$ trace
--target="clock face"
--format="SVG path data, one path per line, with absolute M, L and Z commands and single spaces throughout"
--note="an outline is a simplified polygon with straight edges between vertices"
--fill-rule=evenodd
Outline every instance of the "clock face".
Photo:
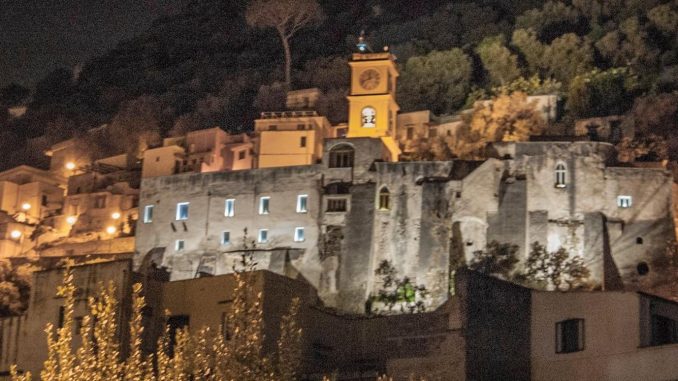
M 380 81 L 380 76 L 379 72 L 373 69 L 367 69 L 361 73 L 359 78 L 359 82 L 362 87 L 367 90 L 371 90 L 377 87 Z

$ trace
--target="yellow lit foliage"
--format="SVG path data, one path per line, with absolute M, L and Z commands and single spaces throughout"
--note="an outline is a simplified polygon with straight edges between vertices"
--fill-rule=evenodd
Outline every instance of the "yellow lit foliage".
M 185 381 L 194 380 L 217 381 L 289 381 L 294 380 L 301 361 L 301 331 L 296 321 L 300 304 L 298 299 L 293 299 L 289 314 L 283 317 L 281 324 L 281 334 L 274 357 L 267 357 L 263 352 L 262 293 L 254 294 L 249 289 L 250 273 L 236 273 L 236 286 L 233 305 L 228 317 L 231 326 L 226 328 L 232 333 L 230 340 L 225 340 L 222 334 L 214 332 L 207 327 L 191 334 L 188 329 L 177 330 L 172 355 L 170 349 L 170 336 L 168 327 L 159 340 L 157 352 L 149 355 L 142 352 L 142 310 L 145 305 L 140 284 L 133 285 L 132 313 L 129 323 L 129 345 L 127 359 L 121 359 L 120 328 L 115 288 L 111 285 L 101 290 L 98 296 L 88 300 L 89 314 L 83 318 L 82 333 L 82 344 L 74 351 L 73 347 L 74 311 L 76 288 L 73 281 L 73 274 L 69 267 L 65 272 L 64 281 L 57 294 L 65 299 L 63 326 L 56 330 L 51 323 L 47 327 L 48 357 L 39 378 L 44 381 Z M 16 366 L 12 366 L 12 381 L 31 381 L 31 373 L 17 374 Z
M 476 107 L 462 130 L 454 151 L 457 155 L 463 158 L 480 158 L 482 150 L 487 143 L 503 141 L 527 141 L 530 135 L 537 135 L 543 132 L 545 125 L 544 121 L 533 102 L 528 102 L 526 93 L 520 92 L 514 92 L 510 94 L 501 94 L 485 105 L 480 104 Z

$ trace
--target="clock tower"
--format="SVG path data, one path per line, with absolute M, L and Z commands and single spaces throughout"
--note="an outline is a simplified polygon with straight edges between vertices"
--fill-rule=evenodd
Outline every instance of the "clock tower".
M 396 81 L 398 74 L 394 61 L 394 56 L 388 52 L 381 53 L 354 53 L 349 64 L 351 71 L 351 89 L 348 97 L 349 107 L 348 131 L 347 138 L 362 137 L 380 138 L 391 153 L 391 161 L 397 161 L 400 151 L 395 140 L 396 118 L 399 107 L 395 101 Z

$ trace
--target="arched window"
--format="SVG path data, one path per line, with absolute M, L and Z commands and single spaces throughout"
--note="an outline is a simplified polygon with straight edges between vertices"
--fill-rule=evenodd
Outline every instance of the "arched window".
M 389 210 L 390 208 L 390 194 L 388 188 L 384 186 L 380 189 L 379 193 L 378 204 L 378 209 L 383 210 Z
M 329 153 L 329 168 L 340 168 L 353 167 L 354 161 L 354 149 L 349 145 L 345 144 L 341 144 L 332 148 Z
M 555 186 L 557 188 L 565 188 L 566 186 L 566 181 L 567 171 L 565 165 L 561 163 L 560 163 L 556 165 L 555 170 L 555 175 L 556 179 Z
M 367 106 L 369 107 L 364 107 L 361 112 L 362 127 L 369 128 L 377 127 L 376 126 L 376 110 L 372 107 Z

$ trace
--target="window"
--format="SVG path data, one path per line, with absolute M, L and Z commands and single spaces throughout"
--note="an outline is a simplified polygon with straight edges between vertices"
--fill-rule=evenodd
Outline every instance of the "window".
M 558 188 L 565 188 L 566 186 L 566 168 L 564 164 L 560 163 L 556 165 L 555 170 L 555 187 Z
M 298 124 L 297 126 L 297 130 L 305 130 L 305 125 L 303 124 Z
M 98 209 L 102 209 L 106 207 L 106 195 L 99 195 L 95 197 L 94 204 L 94 208 Z
M 258 242 L 261 243 L 266 243 L 268 240 L 268 230 L 266 229 L 259 229 L 258 234 Z
M 309 210 L 307 210 L 307 205 L 308 195 L 298 195 L 297 199 L 297 203 L 296 212 L 299 213 L 305 213 Z
M 632 205 L 632 197 L 627 195 L 621 195 L 617 197 L 617 203 L 618 207 L 623 208 L 630 208 Z
M 327 201 L 327 207 L 326 211 L 329 212 L 343 212 L 347 211 L 347 199 L 343 198 L 328 198 Z
M 361 113 L 362 127 L 365 128 L 372 128 L 376 127 L 376 111 L 374 108 L 370 107 L 366 107 L 362 109 Z
M 306 147 L 307 142 L 307 138 L 305 137 L 300 137 L 300 147 Z
M 176 220 L 187 220 L 189 216 L 189 203 L 187 202 L 181 202 L 183 203 L 178 203 L 176 209 Z
M 43 206 L 47 206 L 48 204 L 48 199 L 47 195 L 44 195 L 44 193 L 41 197 L 41 205 Z
M 80 335 L 82 331 L 83 325 L 83 317 L 75 317 L 74 320 L 74 334 L 76 335 Z
M 230 232 L 228 231 L 224 231 L 223 233 L 222 231 L 221 241 L 221 245 L 228 245 L 230 242 Z
M 664 345 L 678 342 L 678 334 L 676 321 L 667 317 L 653 314 L 651 317 L 651 345 Z
M 276 131 L 277 129 L 277 125 L 270 125 L 268 128 L 269 131 Z
M 378 209 L 383 210 L 389 210 L 390 208 L 390 194 L 387 188 L 383 186 L 379 192 L 378 203 Z
M 146 205 L 144 208 L 143 219 L 143 223 L 151 223 L 153 220 L 153 215 L 154 205 Z
M 636 240 L 636 244 L 641 245 L 645 242 L 644 241 L 642 237 L 637 237 Z
M 345 144 L 341 144 L 332 148 L 329 154 L 329 168 L 340 168 L 353 167 L 354 161 L 354 149 L 350 146 Z
M 244 150 L 242 150 L 238 152 L 238 160 L 242 160 L 245 159 L 246 155 L 246 151 Z
M 234 215 L 234 209 L 235 199 L 226 199 L 225 202 L 225 210 L 224 215 L 227 217 L 233 217 Z
M 303 242 L 305 238 L 304 235 L 304 228 L 302 227 L 297 227 L 295 228 L 294 237 L 294 241 L 297 242 Z
M 408 140 L 412 140 L 414 137 L 414 128 L 412 127 L 408 127 L 407 130 L 406 135 Z
M 175 243 L 175 251 L 183 251 L 185 247 L 185 241 L 183 240 L 176 240 Z
M 584 350 L 584 319 L 570 319 L 556 323 L 556 353 L 568 353 L 580 351 Z
M 260 215 L 269 214 L 270 210 L 269 207 L 270 201 L 270 197 L 260 197 L 259 208 L 259 213 Z
M 437 136 L 437 129 L 435 128 L 430 128 L 429 131 L 429 137 L 432 138 L 438 137 Z

